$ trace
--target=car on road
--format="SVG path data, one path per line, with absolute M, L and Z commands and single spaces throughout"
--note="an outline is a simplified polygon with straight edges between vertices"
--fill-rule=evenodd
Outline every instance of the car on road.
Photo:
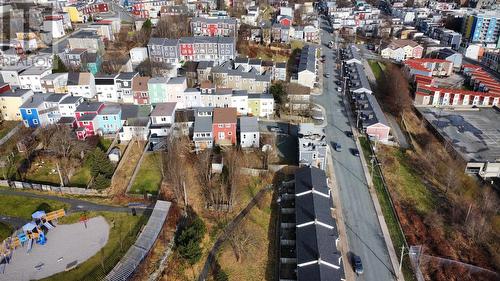
M 353 133 L 350 131 L 345 131 L 345 135 L 350 138 L 353 138 Z
M 272 132 L 279 133 L 283 133 L 283 130 L 281 128 L 277 127 L 271 127 L 270 130 Z
M 342 92 L 342 88 L 340 87 L 338 87 L 337 90 L 338 92 Z
M 330 73 L 325 73 L 324 76 L 325 78 L 329 78 L 330 77 Z
M 334 146 L 334 150 L 338 152 L 341 152 L 342 150 L 342 148 L 340 144 L 339 143 L 335 143 Z
M 359 157 L 360 153 L 359 155 L 359 150 L 357 149 L 351 149 L 351 152 L 354 156 Z
M 352 258 L 352 263 L 353 269 L 357 275 L 359 275 L 363 273 L 363 267 L 362 262 L 360 257 L 356 255 L 353 255 Z

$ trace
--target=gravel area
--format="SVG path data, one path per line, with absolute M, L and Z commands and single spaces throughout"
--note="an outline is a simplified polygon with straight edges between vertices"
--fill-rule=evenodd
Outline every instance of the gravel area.
M 19 248 L 14 251 L 13 257 L 10 263 L 6 265 L 3 275 L 4 264 L 0 266 L 0 280 L 11 281 L 35 280 L 44 278 L 65 270 L 70 267 L 75 266 L 85 261 L 94 255 L 107 243 L 109 234 L 109 225 L 103 217 L 96 217 L 89 220 L 86 229 L 83 223 L 77 223 L 69 225 L 58 225 L 47 233 L 47 243 L 43 245 L 34 244 L 30 253 L 27 253 L 27 245 Z

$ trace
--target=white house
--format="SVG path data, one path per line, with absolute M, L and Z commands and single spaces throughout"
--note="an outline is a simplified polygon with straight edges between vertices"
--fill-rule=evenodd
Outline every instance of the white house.
M 118 93 L 116 84 L 115 80 L 118 74 L 113 74 L 109 75 L 105 74 L 99 74 L 95 76 L 95 84 L 97 96 L 98 101 L 103 102 L 121 102 L 120 97 Z
M 150 127 L 151 137 L 162 137 L 167 136 L 170 132 L 171 125 L 174 123 L 175 111 L 177 106 L 177 102 L 169 102 L 165 103 L 160 103 L 156 104 L 150 115 L 151 120 Z
M 260 136 L 258 122 L 257 117 L 248 117 L 244 116 L 239 118 L 240 137 L 239 138 L 240 142 L 240 146 L 244 148 L 248 148 L 252 147 L 257 148 L 260 146 Z
M 54 38 L 60 38 L 64 36 L 65 32 L 63 18 L 62 16 L 48 16 L 43 22 L 43 30 L 50 33 L 53 39 Z
M 130 56 L 131 62 L 133 65 L 137 65 L 144 61 L 148 58 L 148 54 L 147 49 L 146 47 L 135 47 L 130 50 Z
M 3 81 L 3 82 L 7 83 L 12 87 L 20 87 L 20 77 L 21 73 L 27 69 L 27 67 L 20 65 L 7 65 L 9 66 L 5 66 L 0 69 L 0 74 Z
M 77 96 L 68 96 L 64 98 L 64 99 L 60 101 L 58 107 L 61 117 L 73 117 L 77 107 L 83 102 L 83 97 Z
M 237 91 L 233 91 L 231 98 L 230 107 L 233 107 L 237 109 L 237 113 L 240 115 L 247 115 L 248 113 L 248 94 L 246 90 L 235 90 Z
M 32 66 L 24 71 L 19 75 L 20 87 L 22 89 L 31 89 L 34 93 L 39 93 L 43 92 L 43 88 L 41 83 L 41 79 L 45 76 L 52 73 L 52 69 L 44 67 Z
M 184 91 L 183 100 L 183 106 L 186 108 L 199 107 L 203 106 L 201 98 L 201 93 L 199 89 L 195 88 L 188 88 Z
M 85 97 L 83 98 L 91 99 L 95 97 L 97 92 L 96 89 L 95 80 L 93 74 L 89 72 L 84 72 L 80 73 L 68 73 L 68 81 L 67 85 L 68 91 L 71 95 Z
M 300 56 L 298 68 L 297 83 L 310 88 L 313 88 L 316 82 L 317 65 L 316 48 L 310 45 L 306 45 L 302 50 Z
M 183 97 L 184 93 L 187 88 L 187 82 L 186 77 L 173 77 L 168 80 L 168 81 L 166 85 L 167 99 L 168 102 L 175 102 L 179 103 L 178 108 L 186 108 L 183 104 Z

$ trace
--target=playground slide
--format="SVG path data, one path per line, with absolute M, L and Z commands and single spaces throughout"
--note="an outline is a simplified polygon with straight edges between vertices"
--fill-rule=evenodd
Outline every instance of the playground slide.
M 47 223 L 46 221 L 43 225 L 48 229 L 53 229 L 54 227 L 51 223 L 47 221 Z
M 33 241 L 33 239 L 29 239 L 28 244 L 27 252 L 29 253 L 31 251 L 33 244 L 34 239 Z

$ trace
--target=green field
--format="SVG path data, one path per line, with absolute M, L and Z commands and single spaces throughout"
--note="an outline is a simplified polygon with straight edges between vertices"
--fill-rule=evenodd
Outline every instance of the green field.
M 66 272 L 62 272 L 41 280 L 52 281 L 79 280 L 102 280 L 105 276 L 119 261 L 135 241 L 137 235 L 142 227 L 147 221 L 147 216 L 133 216 L 124 213 L 102 212 L 89 212 L 85 214 L 89 218 L 99 216 L 103 216 L 107 221 L 111 227 L 107 244 L 95 255 L 74 269 Z M 59 223 L 66 224 L 77 223 L 80 219 L 83 213 L 74 213 L 63 218 L 59 219 Z
M 4 215 L 13 217 L 17 217 L 27 219 L 31 219 L 31 214 L 38 210 L 55 210 L 63 208 L 68 210 L 69 205 L 55 200 L 51 200 L 35 198 L 13 195 L 0 195 L 0 215 Z
M 376 79 L 376 80 L 380 80 L 380 79 L 383 74 L 383 70 L 381 65 L 382 64 L 378 62 L 373 60 L 369 60 L 368 62 Z
M 150 153 L 145 155 L 143 161 L 132 186 L 130 191 L 131 193 L 140 194 L 149 193 L 157 195 L 161 184 L 162 178 L 161 170 L 159 160 L 160 162 L 160 155 L 158 154 Z
M 75 187 L 86 187 L 89 182 L 91 178 L 90 168 L 86 165 L 84 164 L 71 178 L 69 184 L 70 186 Z
M 31 169 L 26 175 L 26 181 L 32 182 L 60 186 L 60 179 L 55 164 L 50 162 L 46 162 L 38 167 L 38 163 L 33 163 Z

